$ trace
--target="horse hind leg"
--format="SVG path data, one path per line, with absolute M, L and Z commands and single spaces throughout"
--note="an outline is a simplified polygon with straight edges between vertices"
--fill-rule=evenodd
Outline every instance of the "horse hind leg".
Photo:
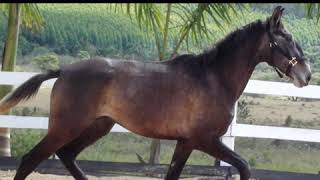
M 50 133 L 45 136 L 30 152 L 23 156 L 21 162 L 14 178 L 14 180 L 24 180 L 37 166 L 40 162 L 47 158 L 58 149 L 68 142 L 68 139 L 58 135 Z
M 92 144 L 105 135 L 108 134 L 114 125 L 114 123 L 111 118 L 107 117 L 102 117 L 97 119 L 89 126 L 89 127 L 82 132 L 80 136 L 76 138 L 69 143 L 65 145 L 56 152 L 56 153 L 62 162 L 69 171 L 74 178 L 78 180 L 87 180 L 86 176 L 76 163 L 75 160 L 78 154 L 87 147 Z

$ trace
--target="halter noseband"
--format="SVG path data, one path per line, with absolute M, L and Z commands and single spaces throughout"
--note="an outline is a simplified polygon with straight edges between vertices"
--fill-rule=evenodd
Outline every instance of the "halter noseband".
M 269 30 L 268 32 L 269 40 L 270 40 L 269 44 L 272 51 L 273 53 L 275 49 L 276 50 L 279 52 L 289 60 L 288 65 L 286 69 L 285 75 L 288 76 L 289 72 L 290 72 L 292 67 L 296 65 L 299 62 L 296 59 L 296 57 L 291 56 L 286 52 L 279 46 L 278 45 L 274 40 L 273 36 L 271 34 Z M 277 67 L 273 66 L 276 71 L 281 79 L 284 75 L 283 74 Z

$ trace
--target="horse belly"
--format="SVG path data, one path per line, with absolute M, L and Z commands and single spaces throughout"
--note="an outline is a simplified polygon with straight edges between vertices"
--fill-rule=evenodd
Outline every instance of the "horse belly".
M 140 135 L 152 138 L 171 139 L 176 139 L 180 138 L 187 137 L 189 132 L 188 131 L 190 124 L 187 120 L 186 115 L 191 112 L 186 112 L 186 109 L 176 109 L 180 106 L 170 105 L 166 106 L 158 101 L 158 104 L 154 103 L 149 103 L 152 102 L 152 97 L 146 97 L 142 99 L 147 99 L 150 101 L 145 103 L 140 100 L 134 100 L 121 97 L 113 95 L 108 97 L 107 104 L 106 102 L 100 111 L 100 115 L 107 116 L 111 117 L 117 123 L 124 127 L 130 131 Z
M 109 107 L 104 113 L 109 115 L 114 121 L 130 131 L 140 135 L 152 138 L 169 139 L 176 139 L 181 138 L 186 136 L 186 132 L 183 127 L 184 122 L 178 122 L 178 119 L 173 118 L 172 120 L 167 119 L 156 115 L 150 116 L 145 112 L 134 112 L 130 110 L 126 109 L 118 110 L 120 109 L 114 109 Z

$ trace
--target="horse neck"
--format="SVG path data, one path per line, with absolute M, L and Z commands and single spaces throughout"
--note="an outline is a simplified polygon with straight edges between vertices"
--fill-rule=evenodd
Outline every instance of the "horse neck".
M 246 38 L 243 42 L 238 42 L 242 44 L 232 51 L 235 53 L 229 53 L 225 55 L 221 55 L 222 59 L 219 59 L 219 65 L 215 65 L 215 76 L 218 76 L 218 78 L 223 87 L 225 88 L 224 91 L 227 92 L 231 101 L 234 102 L 238 99 L 243 92 L 257 64 L 260 63 L 259 54 L 259 49 L 261 46 L 263 40 L 264 32 L 259 33 L 255 33 L 255 37 Z

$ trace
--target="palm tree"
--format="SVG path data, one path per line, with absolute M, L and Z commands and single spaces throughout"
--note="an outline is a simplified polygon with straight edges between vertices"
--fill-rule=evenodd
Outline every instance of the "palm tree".
M 25 27 L 36 30 L 40 30 L 40 29 L 44 23 L 44 21 L 36 4 L 23 4 L 13 3 L 11 4 L 0 4 L 0 11 L 4 11 L 8 16 L 8 24 L 7 37 L 4 46 L 3 54 L 2 59 L 2 64 L 1 71 L 14 71 L 16 56 L 18 45 L 18 41 L 20 26 L 21 22 Z M 11 156 L 10 145 L 10 128 L 0 128 L 0 156 Z M 0 98 L 4 97 L 6 94 L 12 90 L 12 86 L 2 86 L 0 89 Z
M 320 4 L 318 3 L 308 3 L 306 4 L 305 5 L 305 9 L 307 17 L 311 18 L 316 17 L 317 21 L 318 22 L 320 18 Z
M 201 39 L 210 39 L 209 35 L 211 32 L 207 24 L 210 22 L 214 22 L 219 27 L 223 30 L 223 23 L 230 23 L 232 20 L 232 15 L 237 15 L 239 10 L 246 7 L 246 5 L 225 4 L 213 3 L 199 3 L 191 4 L 173 3 L 161 4 L 147 3 L 131 4 L 130 3 L 123 5 L 116 4 L 115 8 L 117 12 L 124 12 L 129 15 L 131 19 L 135 19 L 138 23 L 139 26 L 147 29 L 150 34 L 151 31 L 151 36 L 155 41 L 158 54 L 158 59 L 161 61 L 170 57 L 176 56 L 183 43 L 189 44 L 189 41 L 199 43 Z M 155 164 L 159 163 L 160 155 L 160 140 L 156 139 L 152 141 L 149 162 L 149 164 Z M 174 37 L 175 40 L 173 49 L 168 49 L 168 41 L 169 37 Z M 137 154 L 139 160 L 143 159 Z

